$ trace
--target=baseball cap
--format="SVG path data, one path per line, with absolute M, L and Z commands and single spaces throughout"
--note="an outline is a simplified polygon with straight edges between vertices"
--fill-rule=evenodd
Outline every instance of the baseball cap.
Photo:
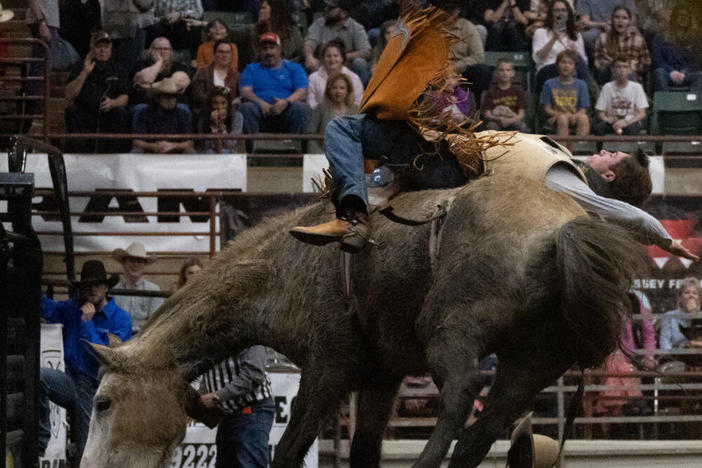
M 281 41 L 278 35 L 272 32 L 266 32 L 259 37 L 259 44 L 268 43 L 274 43 L 279 46 L 281 45 Z
M 101 31 L 96 31 L 91 34 L 91 45 L 96 45 L 101 42 L 105 42 L 110 43 L 112 42 L 110 37 L 108 33 L 105 31 L 99 30 Z

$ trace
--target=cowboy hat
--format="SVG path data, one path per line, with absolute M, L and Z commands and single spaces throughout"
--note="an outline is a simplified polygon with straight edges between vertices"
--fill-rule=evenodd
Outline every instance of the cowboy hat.
M 144 260 L 148 264 L 152 263 L 158 259 L 155 256 L 147 254 L 144 244 L 140 242 L 133 242 L 125 249 L 118 248 L 113 250 L 112 255 L 117 261 L 121 263 L 127 258 L 135 258 Z
M 152 95 L 167 94 L 173 95 L 178 94 L 180 91 L 175 81 L 172 77 L 168 77 L 161 80 L 152 84 L 150 90 Z
M 87 260 L 82 267 L 80 277 L 80 281 L 74 281 L 73 284 L 76 287 L 98 283 L 105 283 L 111 289 L 119 280 L 118 276 L 113 275 L 108 279 L 104 265 L 100 260 Z
M 0 3 L 0 23 L 5 22 L 10 20 L 14 17 L 14 13 L 12 10 L 6 9 L 8 10 L 4 9 Z
M 511 436 L 511 446 L 507 456 L 507 467 L 512 468 L 552 468 L 558 461 L 560 451 L 558 442 L 552 438 L 538 434 L 532 434 L 532 428 L 531 419 L 533 412 L 530 412 L 518 423 Z

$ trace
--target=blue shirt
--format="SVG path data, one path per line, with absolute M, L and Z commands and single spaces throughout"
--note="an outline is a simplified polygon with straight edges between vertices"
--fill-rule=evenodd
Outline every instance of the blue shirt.
M 274 98 L 286 99 L 298 89 L 308 89 L 308 78 L 302 66 L 297 63 L 286 60 L 282 60 L 280 67 L 276 68 L 267 68 L 262 66 L 261 63 L 251 63 L 246 66 L 240 77 L 240 88 L 251 87 L 255 95 L 259 98 L 270 103 L 274 102 Z
M 81 341 L 86 340 L 92 343 L 109 346 L 108 333 L 112 333 L 124 341 L 132 337 L 132 328 L 131 319 L 128 314 L 111 300 L 105 305 L 101 311 L 96 312 L 92 320 L 85 322 L 81 320 L 82 313 L 78 301 L 72 298 L 66 301 L 54 301 L 42 295 L 42 317 L 51 323 L 59 323 L 63 324 L 64 348 L 64 358 L 68 372 L 84 374 L 98 380 L 98 373 L 99 363 L 86 348 L 87 344 Z
M 574 113 L 583 108 L 588 108 L 590 104 L 590 99 L 586 83 L 582 80 L 575 78 L 573 83 L 567 84 L 561 83 L 558 77 L 547 80 L 544 84 L 540 99 L 542 106 L 551 105 L 554 110 L 565 112 Z
M 668 315 L 680 314 L 684 315 L 684 312 L 679 309 L 667 311 L 660 322 L 661 326 L 659 338 L 659 345 L 662 350 L 669 350 L 675 348 L 684 348 L 689 346 L 688 340 L 680 330 L 679 326 L 688 327 L 692 324 L 692 320 L 681 317 L 672 317 Z

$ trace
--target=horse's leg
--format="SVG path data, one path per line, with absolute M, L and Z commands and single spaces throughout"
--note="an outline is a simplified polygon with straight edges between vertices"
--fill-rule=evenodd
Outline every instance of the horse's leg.
M 437 423 L 425 447 L 413 468 L 434 468 L 440 465 L 453 439 L 455 439 L 466 420 L 474 400 L 480 389 L 480 380 L 478 364 L 479 349 L 477 337 L 473 338 L 464 328 L 447 325 L 431 340 L 427 349 L 428 364 L 436 383 L 440 389 L 440 405 Z
M 358 392 L 357 422 L 350 453 L 350 468 L 374 468 L 379 466 L 380 462 L 383 435 L 392 411 L 395 397 L 399 387 L 399 382 L 395 382 L 369 389 L 363 390 Z
M 297 396 L 292 406 L 290 419 L 285 431 L 279 443 L 276 447 L 274 459 L 270 468 L 297 468 L 301 466 L 305 456 L 323 426 L 338 408 L 339 404 L 349 385 L 343 364 L 337 366 L 330 364 L 321 368 L 312 365 L 303 370 Z
M 483 411 L 473 425 L 463 430 L 455 447 L 449 467 L 474 467 L 479 465 L 496 439 L 525 411 L 539 391 L 550 384 L 571 366 L 567 358 L 560 359 L 555 356 L 547 357 L 542 355 L 540 359 L 518 362 L 500 359 L 497 369 L 496 377 Z M 530 352 L 527 346 L 524 352 Z

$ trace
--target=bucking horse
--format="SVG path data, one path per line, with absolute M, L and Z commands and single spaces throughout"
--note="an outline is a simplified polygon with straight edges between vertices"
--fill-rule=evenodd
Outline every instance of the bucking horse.
M 358 421 L 351 448 L 350 465 L 357 468 L 379 467 L 382 438 L 402 378 L 430 372 L 441 393 L 437 424 L 414 467 L 439 467 L 453 439 L 457 439 L 450 467 L 477 467 L 496 439 L 525 411 L 536 394 L 576 363 L 586 367 L 599 364 L 617 345 L 634 265 L 640 257 L 636 244 L 624 230 L 589 216 L 572 199 L 529 180 L 492 175 L 458 188 L 403 193 L 392 200 L 394 212 L 419 218 L 436 216 L 440 205 L 444 212 L 439 221 L 412 227 L 393 222 L 376 213 L 373 219 L 375 245 L 354 256 L 351 262 L 336 246 L 314 247 L 296 242 L 286 231 L 293 225 L 312 225 L 328 219 L 334 207 L 322 201 L 262 223 L 240 235 L 197 276 L 165 302 L 140 336 L 115 347 L 94 346 L 103 364 L 82 468 L 166 468 L 172 451 L 184 437 L 187 414 L 203 421 L 206 416 L 190 383 L 213 365 L 255 344 L 269 346 L 291 358 L 303 371 L 288 427 L 275 451 L 274 468 L 299 467 L 318 433 L 350 391 L 358 391 Z M 498 370 L 482 414 L 472 426 L 463 427 L 480 386 L 478 361 L 494 351 L 499 359 Z

